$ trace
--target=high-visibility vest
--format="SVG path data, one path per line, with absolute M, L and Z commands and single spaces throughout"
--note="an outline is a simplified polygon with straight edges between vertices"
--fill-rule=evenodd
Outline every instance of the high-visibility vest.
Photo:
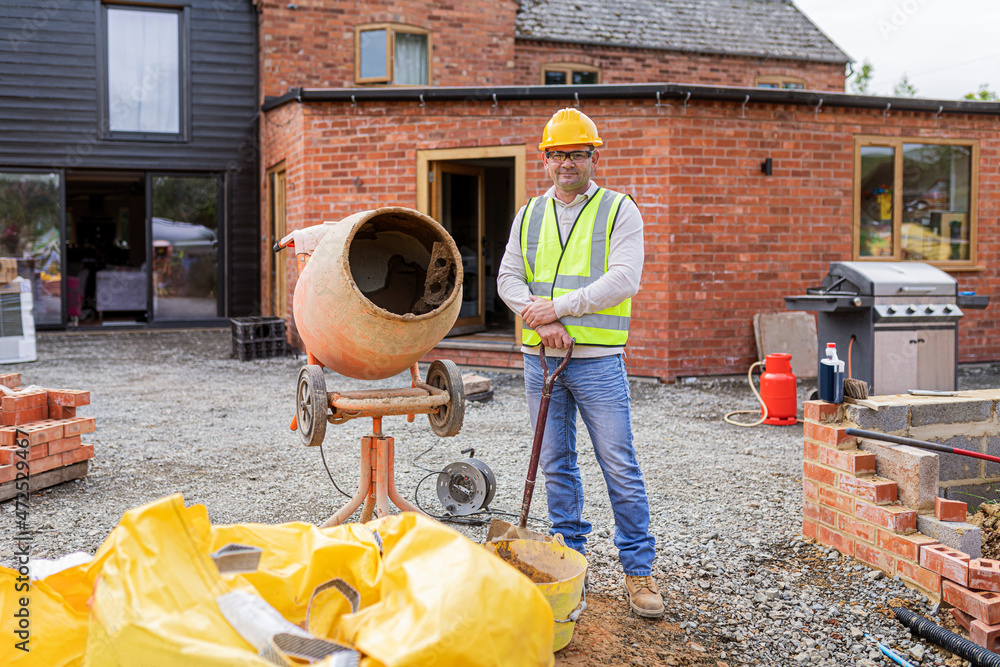
M 600 188 L 583 208 L 572 226 L 565 243 L 561 239 L 554 198 L 543 196 L 530 199 L 521 218 L 520 243 L 530 294 L 550 300 L 593 283 L 607 272 L 610 238 L 620 207 L 627 195 Z M 615 347 L 624 346 L 627 340 L 632 299 L 627 299 L 615 306 L 578 317 L 568 316 L 560 318 L 570 336 L 582 345 Z M 541 342 L 541 337 L 533 330 L 523 325 L 522 339 L 523 345 L 534 346 Z

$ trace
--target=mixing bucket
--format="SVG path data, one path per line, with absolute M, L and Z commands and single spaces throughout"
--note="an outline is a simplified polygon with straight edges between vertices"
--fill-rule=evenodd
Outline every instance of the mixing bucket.
M 292 308 L 297 332 L 318 363 L 348 377 L 369 380 L 385 379 L 407 370 L 437 344 L 455 324 L 462 302 L 462 257 L 449 233 L 433 219 L 413 209 L 389 207 L 356 213 L 334 224 L 318 226 L 323 235 L 297 280 Z
M 546 598 L 551 606 L 555 623 L 553 642 L 553 651 L 558 651 L 569 644 L 577 618 L 586 607 L 584 584 L 587 568 L 586 558 L 578 552 L 566 546 L 562 536 L 558 534 L 549 542 L 522 539 L 488 542 L 484 546 L 533 581 Z

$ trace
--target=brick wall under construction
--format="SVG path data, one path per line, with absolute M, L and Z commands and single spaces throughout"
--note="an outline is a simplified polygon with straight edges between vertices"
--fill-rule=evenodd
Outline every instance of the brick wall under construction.
M 849 427 L 932 442 L 985 454 L 996 454 L 1000 425 L 1000 390 L 964 391 L 954 397 L 880 396 L 838 405 L 817 401 L 805 403 L 803 475 L 803 534 L 899 579 L 954 608 L 949 611 L 977 644 L 994 651 L 1000 649 L 1000 560 L 982 558 L 982 530 L 967 522 L 967 510 L 987 500 L 998 500 L 995 484 L 1000 483 L 1000 464 L 847 434 Z

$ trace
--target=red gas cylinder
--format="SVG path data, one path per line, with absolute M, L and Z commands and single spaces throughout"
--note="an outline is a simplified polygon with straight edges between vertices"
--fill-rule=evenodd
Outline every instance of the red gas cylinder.
M 792 425 L 797 423 L 797 401 L 796 378 L 792 372 L 791 363 L 791 355 L 787 353 L 773 353 L 767 355 L 765 362 L 765 371 L 760 377 L 760 391 L 761 399 L 767 407 L 768 416 L 763 422 L 772 425 Z

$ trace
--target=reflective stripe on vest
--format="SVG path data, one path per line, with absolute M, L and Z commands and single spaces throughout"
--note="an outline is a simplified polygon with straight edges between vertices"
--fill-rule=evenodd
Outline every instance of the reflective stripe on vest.
M 585 205 L 575 220 L 565 243 L 561 239 L 554 199 L 547 197 L 532 198 L 526 207 L 522 220 L 520 239 L 526 277 L 531 294 L 548 300 L 592 284 L 606 273 L 609 253 L 609 239 L 622 202 L 627 195 L 600 188 Z M 601 346 L 624 346 L 627 340 L 632 300 L 627 299 L 616 306 L 579 317 L 562 317 L 561 321 L 578 344 Z M 541 338 L 532 329 L 522 327 L 522 342 L 529 346 L 539 345 Z

